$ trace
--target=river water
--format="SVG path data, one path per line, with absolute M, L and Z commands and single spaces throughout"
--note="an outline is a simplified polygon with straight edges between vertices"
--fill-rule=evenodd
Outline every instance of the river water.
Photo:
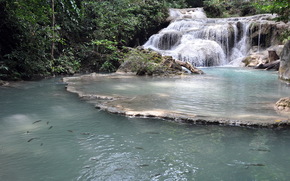
M 162 120 L 129 118 L 94 109 L 94 105 L 81 100 L 74 94 L 68 93 L 59 78 L 35 82 L 16 83 L 14 87 L 0 87 L 0 94 L 0 180 L 7 181 L 49 181 L 70 180 L 74 181 L 131 180 L 256 180 L 286 180 L 290 178 L 290 131 L 283 129 L 277 130 L 208 125 L 195 125 L 181 124 Z M 271 72 L 266 73 L 258 70 L 256 82 L 273 83 L 279 88 L 268 87 L 266 91 L 274 89 L 283 95 L 288 88 L 275 79 Z M 234 80 L 241 84 L 241 88 L 235 88 L 229 79 L 221 86 L 232 85 L 232 92 L 255 83 L 240 82 L 238 78 Z M 230 77 L 231 71 L 224 70 L 214 76 Z M 182 87 L 183 82 L 188 85 L 188 81 L 175 79 L 175 83 Z M 192 87 L 183 85 L 184 92 Z M 254 72 L 243 72 L 250 75 Z M 268 76 L 270 81 L 265 80 Z

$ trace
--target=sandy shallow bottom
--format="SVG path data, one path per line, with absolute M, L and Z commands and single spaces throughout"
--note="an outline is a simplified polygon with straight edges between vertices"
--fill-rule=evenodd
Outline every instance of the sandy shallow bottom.
M 78 94 L 78 96 L 87 101 L 96 105 L 96 108 L 112 113 L 124 115 L 130 117 L 150 117 L 164 119 L 177 122 L 199 124 L 215 124 L 241 126 L 260 127 L 288 127 L 290 124 L 290 115 L 287 113 L 280 113 L 274 110 L 275 101 L 280 96 L 287 94 L 289 87 L 282 87 L 282 91 L 279 89 L 277 97 L 271 97 L 273 93 L 268 95 L 264 95 L 261 89 L 257 95 L 252 94 L 254 90 L 248 85 L 241 85 L 243 80 L 236 80 L 238 85 L 232 85 L 224 75 L 220 76 L 215 75 L 197 76 L 160 77 L 156 78 L 140 77 L 128 74 L 99 74 L 93 73 L 93 74 L 64 78 L 63 80 L 67 85 L 67 91 Z M 230 93 L 234 91 L 224 92 L 230 89 L 243 90 L 231 95 Z M 231 87 L 220 90 L 220 86 L 228 85 Z M 235 73 L 241 71 L 241 69 L 229 69 Z M 244 92 L 251 91 L 251 95 Z M 245 90 L 248 87 L 253 90 Z M 220 85 L 222 80 L 225 84 Z M 215 84 L 217 81 L 219 85 Z M 272 73 L 269 77 L 273 76 Z

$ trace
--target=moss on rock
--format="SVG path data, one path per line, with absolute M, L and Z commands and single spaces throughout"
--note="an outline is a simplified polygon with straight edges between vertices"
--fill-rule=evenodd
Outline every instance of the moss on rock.
M 137 74 L 135 75 L 178 75 L 184 73 L 180 65 L 176 63 L 174 59 L 170 56 L 163 56 L 160 54 L 154 51 L 145 49 L 138 48 L 136 49 L 132 49 L 128 52 L 123 61 L 123 62 L 117 71 L 118 72 L 132 72 Z

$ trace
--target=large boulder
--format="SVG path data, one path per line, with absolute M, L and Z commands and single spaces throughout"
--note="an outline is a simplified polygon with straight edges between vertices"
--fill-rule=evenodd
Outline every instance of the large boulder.
M 279 74 L 279 78 L 281 78 L 281 79 L 290 81 L 290 39 L 285 45 L 283 49 L 280 58 L 281 56 L 280 61 Z
M 255 67 L 259 65 L 260 64 L 264 64 L 268 62 L 268 57 L 266 53 L 266 51 L 262 51 L 264 52 L 255 52 L 250 54 L 241 61 L 245 64 L 246 67 Z

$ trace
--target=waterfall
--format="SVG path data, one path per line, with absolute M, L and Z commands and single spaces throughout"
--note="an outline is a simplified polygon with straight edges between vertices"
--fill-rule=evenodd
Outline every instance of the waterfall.
M 148 49 L 152 49 L 162 54 L 171 56 L 182 61 L 187 61 L 196 66 L 220 66 L 229 64 L 234 65 L 238 65 L 241 61 L 248 53 L 251 47 L 250 30 L 250 26 L 252 22 L 268 18 L 272 15 L 259 15 L 246 17 L 226 18 L 207 18 L 202 8 L 192 8 L 188 9 L 170 9 L 169 12 L 170 16 L 168 18 L 171 22 L 168 27 L 161 30 L 158 34 L 152 35 L 149 39 L 143 46 Z
M 259 28 L 258 32 L 259 30 L 258 39 L 258 52 L 260 52 L 260 48 L 261 36 L 261 29 L 262 23 L 259 23 Z

